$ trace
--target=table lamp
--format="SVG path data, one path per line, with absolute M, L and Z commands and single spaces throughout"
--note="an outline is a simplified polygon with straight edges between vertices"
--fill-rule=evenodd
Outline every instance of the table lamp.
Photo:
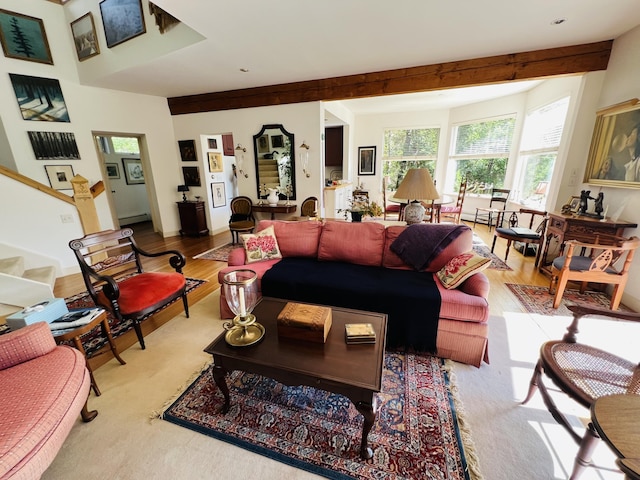
M 186 202 L 187 200 L 186 193 L 184 193 L 189 191 L 189 187 L 186 185 L 178 185 L 177 190 L 178 192 L 182 192 L 183 196 L 183 200 L 181 201 Z
M 410 169 L 401 182 L 394 196 L 397 198 L 407 199 L 408 204 L 404 210 L 404 218 L 407 224 L 421 223 L 423 220 L 425 209 L 420 202 L 422 200 L 434 200 L 440 197 L 436 189 L 429 170 L 423 168 L 418 169 Z

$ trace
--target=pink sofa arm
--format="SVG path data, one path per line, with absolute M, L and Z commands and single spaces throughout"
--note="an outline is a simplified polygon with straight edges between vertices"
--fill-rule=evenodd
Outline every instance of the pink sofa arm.
M 489 292 L 490 288 L 490 284 L 488 279 L 484 273 L 480 272 L 473 275 L 463 282 L 463 283 L 457 288 L 467 294 L 482 297 L 488 299 Z
M 240 247 L 234 249 L 230 251 L 227 262 L 229 266 L 239 266 L 245 264 L 245 253 L 244 248 Z
M 44 355 L 56 348 L 56 344 L 49 327 L 46 322 L 38 322 L 33 324 L 0 336 L 0 371 L 5 369 Z

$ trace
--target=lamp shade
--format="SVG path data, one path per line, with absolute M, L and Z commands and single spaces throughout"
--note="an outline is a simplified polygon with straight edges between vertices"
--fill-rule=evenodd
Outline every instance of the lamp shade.
M 433 200 L 440 197 L 436 189 L 429 170 L 424 168 L 418 169 L 410 169 L 403 179 L 394 195 L 396 198 L 405 199 L 409 201 L 416 200 Z
M 189 191 L 189 187 L 186 185 L 180 185 L 177 187 L 177 191 L 180 192 L 185 192 Z

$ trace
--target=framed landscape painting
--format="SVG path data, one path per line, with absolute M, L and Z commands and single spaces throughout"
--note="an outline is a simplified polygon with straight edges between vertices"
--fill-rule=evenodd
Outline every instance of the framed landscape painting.
M 45 30 L 43 21 L 40 19 L 2 9 L 0 9 L 0 42 L 6 57 L 54 65 Z
M 79 61 L 83 61 L 100 53 L 93 17 L 91 12 L 87 13 L 70 24 L 77 54 Z
M 36 159 L 40 160 L 49 159 L 80 159 L 79 151 L 76 142 L 74 134 L 70 132 L 47 132 L 29 131 L 28 134 Z
M 145 24 L 141 0 L 102 0 L 100 3 L 100 8 L 106 40 L 108 49 L 117 45 L 132 39 L 146 32 Z
M 9 75 L 12 83 L 16 98 L 24 120 L 63 122 L 70 122 L 69 116 L 59 81 L 54 79 L 21 75 L 10 73 Z
M 593 185 L 598 185 L 628 188 L 640 188 L 640 101 L 636 98 L 626 102 L 606 108 L 597 112 L 595 125 L 586 169 L 583 182 Z
M 108 178 L 113 179 L 121 179 L 120 174 L 118 166 L 118 164 L 114 163 L 106 163 L 105 166 L 108 177 Z

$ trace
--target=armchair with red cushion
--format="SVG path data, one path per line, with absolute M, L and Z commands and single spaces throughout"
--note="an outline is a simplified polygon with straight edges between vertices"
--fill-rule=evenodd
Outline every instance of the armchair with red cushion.
M 112 313 L 119 323 L 129 319 L 133 324 L 141 349 L 145 348 L 140 322 L 161 308 L 173 302 L 177 298 L 182 297 L 185 314 L 189 317 L 188 303 L 186 292 L 186 282 L 182 269 L 186 263 L 184 255 L 178 251 L 172 250 L 152 253 L 141 250 L 135 242 L 131 227 L 118 230 L 108 230 L 87 235 L 82 238 L 70 241 L 69 246 L 74 252 L 79 263 L 86 287 L 95 304 L 103 307 Z M 176 272 L 143 272 L 142 257 L 169 256 L 168 263 Z

